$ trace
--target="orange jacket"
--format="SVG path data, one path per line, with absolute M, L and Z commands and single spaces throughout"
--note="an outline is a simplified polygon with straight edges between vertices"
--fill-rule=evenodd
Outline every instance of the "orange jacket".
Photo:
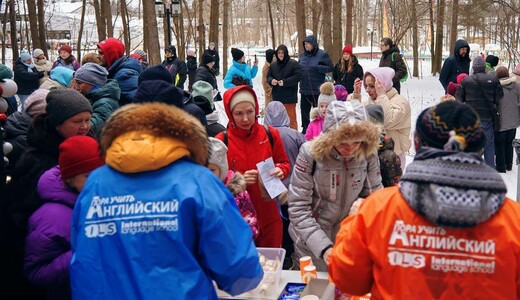
M 507 198 L 503 205 L 493 217 L 475 227 L 462 229 L 451 229 L 435 226 L 415 212 L 406 202 L 396 186 L 377 191 L 368 197 L 358 213 L 344 220 L 338 233 L 329 265 L 329 275 L 342 292 L 355 295 L 362 295 L 370 292 L 373 299 L 520 299 L 520 209 L 520 205 Z

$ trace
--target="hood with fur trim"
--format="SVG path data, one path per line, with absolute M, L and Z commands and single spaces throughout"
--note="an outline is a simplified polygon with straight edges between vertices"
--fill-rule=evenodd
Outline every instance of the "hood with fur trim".
M 102 130 L 100 146 L 109 166 L 125 173 L 133 173 L 159 169 L 183 157 L 188 156 L 196 163 L 205 166 L 208 160 L 209 143 L 204 126 L 195 118 L 180 108 L 161 103 L 154 102 L 142 104 L 128 104 L 116 111 L 107 121 Z
M 350 101 L 334 101 L 330 103 L 327 109 L 323 127 L 323 132 L 311 141 L 310 151 L 314 158 L 318 160 L 322 160 L 335 154 L 335 146 L 344 143 L 359 141 L 364 141 L 355 155 L 355 159 L 361 159 L 377 153 L 381 131 L 381 126 L 375 124 L 369 121 L 365 108 L 360 102 L 356 100 Z
M 229 190 L 233 196 L 235 196 L 240 193 L 246 191 L 246 181 L 244 175 L 243 175 L 239 172 L 229 170 L 226 176 L 225 182 L 226 180 L 226 186 Z

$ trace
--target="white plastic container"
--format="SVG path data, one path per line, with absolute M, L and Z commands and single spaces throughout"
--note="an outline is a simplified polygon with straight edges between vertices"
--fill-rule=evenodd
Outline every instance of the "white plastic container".
M 222 291 L 217 289 L 217 294 L 219 298 L 237 298 L 260 299 L 277 299 L 280 293 L 279 288 L 279 284 L 281 280 L 281 274 L 286 252 L 284 248 L 257 248 L 259 255 L 263 255 L 268 260 L 277 261 L 277 268 L 273 271 L 266 271 L 267 267 L 264 266 L 264 275 L 261 282 L 259 284 L 255 289 L 237 296 L 233 297 Z

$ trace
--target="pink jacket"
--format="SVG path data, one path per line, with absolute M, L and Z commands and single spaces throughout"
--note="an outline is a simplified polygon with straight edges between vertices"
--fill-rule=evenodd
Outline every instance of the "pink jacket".
M 324 120 L 323 116 L 317 115 L 309 124 L 306 131 L 305 136 L 307 140 L 311 140 L 315 137 L 319 135 L 322 131 Z
M 229 170 L 224 181 L 224 183 L 228 188 L 234 197 L 237 205 L 239 209 L 240 213 L 246 222 L 250 227 L 253 233 L 254 240 L 258 236 L 259 230 L 256 212 L 254 208 L 249 194 L 246 189 L 246 183 L 244 177 L 241 173 Z

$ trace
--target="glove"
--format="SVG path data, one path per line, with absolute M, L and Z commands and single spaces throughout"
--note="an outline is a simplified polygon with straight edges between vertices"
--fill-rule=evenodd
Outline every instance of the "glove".
M 38 78 L 43 78 L 45 74 L 43 71 L 39 71 L 38 74 Z

